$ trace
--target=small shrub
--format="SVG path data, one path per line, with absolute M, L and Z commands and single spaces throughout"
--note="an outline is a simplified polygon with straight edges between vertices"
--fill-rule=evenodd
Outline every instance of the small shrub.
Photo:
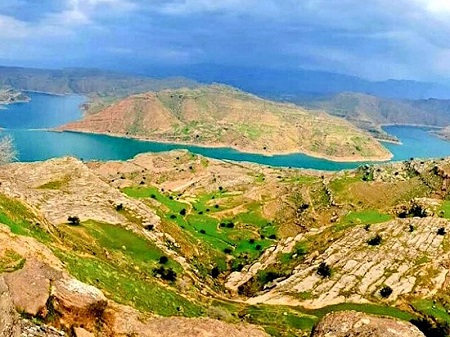
M 232 249 L 230 248 L 226 248 L 223 250 L 225 254 L 231 254 L 232 253 Z
M 440 227 L 437 232 L 437 234 L 442 236 L 446 234 L 446 231 L 444 227 Z
M 276 234 L 271 234 L 269 237 L 269 239 L 276 240 L 277 236 L 276 238 Z
M 170 219 L 176 219 L 176 215 L 175 214 L 171 214 L 170 217 Z
M 221 222 L 219 226 L 222 228 L 226 226 L 226 224 L 222 222 L 222 224 Z
M 162 264 L 166 264 L 168 261 L 169 260 L 167 256 L 161 256 L 159 259 L 159 263 Z
M 202 228 L 199 232 L 202 234 L 206 234 L 206 231 L 203 229 Z
M 119 211 L 123 210 L 123 204 L 121 203 L 117 205 L 116 206 L 116 210 Z
M 145 225 L 144 228 L 146 230 L 150 231 L 154 229 L 154 225 L 152 224 L 147 224 L 149 225 Z
M 252 244 L 256 243 L 255 242 L 255 240 L 253 239 L 249 239 L 249 243 Z
M 259 244 L 255 246 L 255 249 L 259 251 L 262 249 L 262 246 Z
M 218 206 L 220 205 L 216 204 L 215 203 L 214 208 L 218 209 L 220 207 Z
M 156 195 L 155 194 L 151 194 L 151 196 L 149 196 L 153 199 L 156 199 Z
M 171 268 L 166 268 L 163 266 L 158 267 L 160 268 L 155 268 L 153 271 L 153 272 L 155 276 L 159 275 L 164 280 L 173 282 L 176 281 L 177 275 L 175 271 Z
M 213 269 L 212 267 L 211 274 L 212 278 L 216 279 L 219 276 L 220 272 L 219 268 L 216 265 Z
M 365 230 L 368 231 L 370 230 L 371 225 L 370 224 L 366 224 L 364 227 Z
M 379 291 L 380 295 L 384 298 L 387 298 L 392 294 L 393 290 L 392 288 L 388 286 L 384 286 L 380 291 L 380 293 Z
M 317 270 L 317 274 L 325 278 L 331 276 L 331 269 L 329 265 L 325 262 L 321 262 Z
M 380 245 L 382 241 L 382 237 L 381 236 L 377 234 L 377 235 L 371 238 L 367 241 L 368 244 L 372 246 Z
M 414 226 L 410 224 L 409 227 L 409 232 L 413 232 L 414 230 Z
M 230 222 L 226 224 L 226 227 L 229 228 L 234 228 L 234 226 L 235 226 L 233 222 Z
M 67 220 L 68 220 L 68 222 L 72 225 L 80 225 L 80 220 L 78 216 L 69 216 Z
M 179 214 L 183 216 L 187 215 L 186 214 L 186 209 L 182 208 L 184 209 L 180 210 Z

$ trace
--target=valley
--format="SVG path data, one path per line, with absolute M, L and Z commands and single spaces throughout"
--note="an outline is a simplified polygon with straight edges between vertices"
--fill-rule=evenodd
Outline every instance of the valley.
M 130 315 L 135 309 L 148 316 L 145 324 L 157 324 L 153 315 L 218 318 L 230 325 L 229 329 L 241 329 L 237 324 L 248 323 L 255 336 L 264 335 L 255 325 L 260 326 L 271 336 L 308 336 L 314 323 L 330 311 L 352 310 L 408 320 L 424 317 L 434 324 L 448 324 L 447 276 L 449 215 L 447 199 L 450 167 L 448 160 L 407 162 L 361 167 L 357 170 L 334 173 L 277 168 L 208 159 L 183 150 L 157 154 L 142 154 L 130 161 L 82 162 L 70 157 L 35 163 L 16 163 L 3 166 L 0 172 L 0 219 L 3 237 L 8 238 L 1 247 L 5 263 L 3 271 L 8 278 L 22 270 L 28 278 L 37 277 L 31 266 L 36 260 L 65 273 L 64 279 L 71 277 L 99 289 L 107 299 L 107 309 L 99 311 L 103 324 L 93 324 L 97 318 L 87 313 L 82 314 L 85 329 L 97 333 L 118 328 L 111 317 Z M 70 313 L 58 306 L 57 315 L 47 316 L 45 307 L 48 303 L 44 292 L 42 306 L 30 314 L 63 329 L 71 328 Z M 138 333 L 144 335 L 136 321 L 132 320 L 123 334 Z M 379 296 L 383 287 L 393 289 L 386 297 Z M 367 243 L 378 235 L 382 238 L 376 243 Z M 13 243 L 24 240 L 30 248 Z M 319 273 L 322 263 L 330 267 Z

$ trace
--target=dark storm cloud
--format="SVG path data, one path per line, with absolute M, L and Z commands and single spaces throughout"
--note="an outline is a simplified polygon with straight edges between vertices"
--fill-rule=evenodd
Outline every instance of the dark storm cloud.
M 307 68 L 341 72 L 379 79 L 385 78 L 446 79 L 450 78 L 450 5 L 441 0 L 371 0 L 367 1 L 353 0 L 186 0 L 158 1 L 88 0 L 44 1 L 20 0 L 10 4 L 0 4 L 0 43 L 9 47 L 0 49 L 0 58 L 11 63 L 33 63 L 44 66 L 103 66 L 134 64 L 153 65 L 176 65 L 200 63 L 210 63 L 240 66 L 257 66 L 292 69 Z

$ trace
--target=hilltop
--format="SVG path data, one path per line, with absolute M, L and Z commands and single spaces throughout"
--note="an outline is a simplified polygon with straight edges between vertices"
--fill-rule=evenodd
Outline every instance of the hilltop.
M 312 109 L 322 109 L 332 115 L 344 118 L 359 128 L 369 131 L 374 137 L 384 140 L 397 140 L 381 129 L 381 125 L 416 125 L 421 126 L 444 127 L 450 124 L 450 100 L 431 99 L 417 100 L 398 100 L 381 98 L 371 95 L 349 92 L 313 99 L 299 99 L 294 102 L 300 105 Z
M 202 330 L 205 335 L 222 331 L 224 336 L 307 336 L 315 324 L 328 313 L 352 310 L 413 322 L 431 337 L 433 331 L 444 331 L 450 322 L 450 292 L 448 279 L 450 215 L 448 197 L 450 182 L 450 160 L 410 161 L 385 165 L 364 166 L 352 171 L 331 173 L 275 168 L 208 159 L 185 151 L 142 155 L 125 162 L 82 162 L 73 158 L 54 159 L 45 162 L 8 164 L 0 169 L 0 289 L 9 301 L 0 301 L 0 315 L 15 308 L 22 313 L 22 317 L 8 316 L 13 321 L 21 320 L 22 329 L 33 329 L 33 324 L 52 326 L 67 332 L 81 328 L 101 336 L 156 336 L 165 329 L 172 334 Z M 407 325 L 348 313 L 339 318 L 327 318 L 319 330 L 336 329 L 336 322 L 354 322 L 365 320 L 369 329 L 380 329 L 387 323 L 394 329 L 413 329 Z
M 167 90 L 134 95 L 110 104 L 102 104 L 94 101 L 88 107 L 83 121 L 71 123 L 60 129 L 64 130 L 111 134 L 160 141 L 191 144 L 212 147 L 231 147 L 241 151 L 266 154 L 303 153 L 313 156 L 341 161 L 388 160 L 392 155 L 369 135 L 359 130 L 347 122 L 320 111 L 311 112 L 291 104 L 283 104 L 265 100 L 230 87 L 215 85 L 191 89 Z

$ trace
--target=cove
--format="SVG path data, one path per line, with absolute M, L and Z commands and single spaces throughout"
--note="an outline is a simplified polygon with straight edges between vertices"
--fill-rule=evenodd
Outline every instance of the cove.
M 36 129 L 54 127 L 81 118 L 81 113 L 79 107 L 84 101 L 84 97 L 76 96 L 58 96 L 30 93 L 31 102 L 11 105 L 6 110 L 0 110 L 0 126 L 5 127 L 4 134 L 10 134 L 13 138 L 19 153 L 19 160 L 25 162 L 46 160 L 51 158 L 65 156 L 73 156 L 85 160 L 127 160 L 140 153 L 149 152 L 159 152 L 177 149 L 186 149 L 194 153 L 216 159 L 251 162 L 277 167 L 290 167 L 323 170 L 338 170 L 355 168 L 364 163 L 343 163 L 314 158 L 301 154 L 267 156 L 244 153 L 228 148 L 210 148 L 134 140 L 126 138 L 68 132 L 53 132 Z M 396 126 L 390 126 L 383 129 L 396 136 L 402 141 L 404 145 L 384 144 L 394 155 L 393 160 L 405 160 L 411 157 L 418 158 L 432 158 L 450 156 L 450 143 L 441 139 L 430 133 L 427 128 Z

